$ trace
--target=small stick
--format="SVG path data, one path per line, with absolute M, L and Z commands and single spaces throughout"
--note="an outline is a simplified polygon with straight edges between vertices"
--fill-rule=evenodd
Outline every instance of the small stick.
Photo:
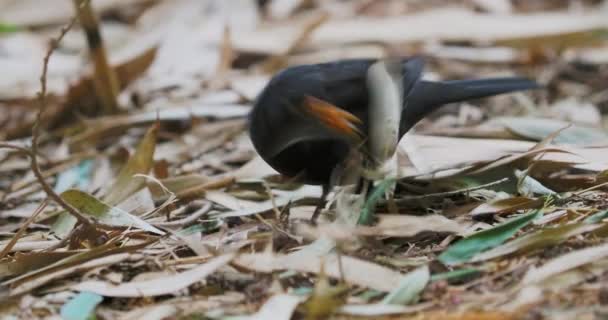
M 0 253 L 0 259 L 6 256 L 11 250 L 26 230 L 27 228 L 44 209 L 47 204 L 47 200 L 44 200 L 30 217 L 22 224 L 20 228 L 10 241 L 4 248 Z
M 64 209 L 73 216 L 81 223 L 87 225 L 93 225 L 93 223 L 76 209 L 62 199 L 46 181 L 40 170 L 39 164 L 37 159 L 38 149 L 38 140 L 40 133 L 40 128 L 42 116 L 47 106 L 46 96 L 47 88 L 47 80 L 48 66 L 51 55 L 57 48 L 60 42 L 76 22 L 78 15 L 76 15 L 67 25 L 62 28 L 58 37 L 51 41 L 50 47 L 45 56 L 43 62 L 43 69 L 40 77 L 41 89 L 38 95 L 39 109 L 32 130 L 32 144 L 30 153 L 31 165 L 32 170 L 48 197 L 60 205 Z M 90 2 L 86 0 L 83 4 Z
M 159 227 L 182 227 L 194 222 L 199 218 L 209 212 L 213 205 L 209 202 L 204 206 L 193 213 L 187 217 L 179 220 L 164 222 L 152 222 L 153 225 Z
M 119 110 L 117 99 L 120 89 L 119 81 L 114 70 L 110 67 L 100 31 L 98 20 L 91 6 L 91 1 L 85 0 L 73 0 L 75 7 L 79 9 L 77 15 L 84 30 L 89 48 L 90 54 L 94 64 L 94 74 L 93 81 L 97 98 L 102 108 L 102 113 L 105 115 L 117 114 Z
M 503 183 L 509 180 L 509 178 L 504 178 L 502 179 L 474 187 L 457 190 L 430 194 L 415 196 L 405 196 L 398 199 L 394 199 L 396 205 L 403 204 L 411 201 L 424 200 L 441 197 L 447 197 L 467 193 L 478 190 L 483 189 Z
M 330 188 L 329 184 L 324 184 L 322 187 L 322 195 L 319 199 L 312 216 L 310 220 L 310 222 L 314 225 L 316 225 L 316 221 L 318 218 L 325 203 L 331 188 Z

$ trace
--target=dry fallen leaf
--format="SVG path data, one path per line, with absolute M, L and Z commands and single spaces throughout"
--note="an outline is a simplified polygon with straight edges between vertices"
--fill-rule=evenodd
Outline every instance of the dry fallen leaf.
M 174 293 L 204 279 L 213 272 L 230 262 L 234 257 L 234 255 L 228 254 L 213 259 L 193 269 L 174 275 L 167 276 L 155 279 L 142 281 L 135 281 L 118 285 L 97 281 L 82 282 L 72 287 L 75 290 L 93 292 L 104 296 L 115 297 L 139 297 L 164 295 Z

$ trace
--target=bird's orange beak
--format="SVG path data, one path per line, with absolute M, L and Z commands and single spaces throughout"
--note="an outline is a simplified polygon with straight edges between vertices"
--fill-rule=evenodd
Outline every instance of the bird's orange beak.
M 340 108 L 328 102 L 312 96 L 306 95 L 303 102 L 303 109 L 314 118 L 327 128 L 338 133 L 360 141 L 363 136 L 357 125 L 363 122 L 356 116 L 351 113 Z

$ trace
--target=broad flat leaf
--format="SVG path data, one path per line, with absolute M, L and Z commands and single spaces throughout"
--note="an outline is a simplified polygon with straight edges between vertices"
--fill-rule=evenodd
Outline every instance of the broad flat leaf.
M 441 262 L 447 265 L 457 265 L 469 261 L 475 255 L 484 251 L 498 246 L 510 238 L 521 229 L 542 215 L 542 210 L 536 210 L 534 211 L 514 218 L 498 225 L 492 228 L 481 231 L 459 241 L 446 249 L 438 258 Z
M 162 235 L 164 234 L 164 232 L 154 227 L 143 220 L 116 207 L 113 207 L 99 200 L 90 194 L 75 189 L 71 189 L 62 193 L 61 196 L 64 200 L 84 214 L 92 216 L 104 223 L 113 225 L 131 227 L 131 226 L 139 228 L 143 230 Z
M 398 284 L 397 288 L 390 292 L 382 301 L 382 303 L 387 304 L 407 305 L 417 301 L 420 293 L 424 290 L 430 279 L 430 272 L 427 264 L 404 275 Z
M 147 132 L 139 144 L 134 154 L 129 159 L 119 173 L 117 178 L 109 189 L 110 191 L 103 197 L 103 201 L 111 205 L 115 205 L 127 198 L 140 189 L 144 187 L 146 183 L 145 179 L 132 176 L 139 174 L 148 174 L 153 165 L 153 159 L 156 143 L 156 138 L 158 130 L 157 126 L 153 125 Z
M 542 118 L 525 118 L 505 117 L 495 120 L 498 121 L 516 134 L 526 138 L 538 141 L 542 140 L 554 132 L 564 128 L 572 124 L 568 122 L 558 120 Z M 608 135 L 600 130 L 593 128 L 573 125 L 563 130 L 560 134 L 555 137 L 554 142 L 558 144 L 591 144 L 601 142 L 606 142 L 608 139 Z
M 94 319 L 94 311 L 97 305 L 102 302 L 103 298 L 99 295 L 93 293 L 87 292 L 81 292 L 71 299 L 65 304 L 61 308 L 60 312 L 62 320 L 81 320 Z
M 507 243 L 503 245 L 474 256 L 471 260 L 473 262 L 484 261 L 516 252 L 527 251 L 554 246 L 574 236 L 592 231 L 602 226 L 598 225 L 586 223 L 574 223 L 556 227 L 550 227 L 542 229 L 534 233 L 523 236 Z
M 229 254 L 217 257 L 201 265 L 187 271 L 150 280 L 136 281 L 115 285 L 108 282 L 98 281 L 88 281 L 82 282 L 73 286 L 73 290 L 93 292 L 103 296 L 116 297 L 147 297 L 165 295 L 174 293 L 204 279 L 218 269 L 226 265 L 234 258 L 234 254 Z
M 145 179 L 140 177 L 132 177 L 137 174 L 147 174 L 151 169 L 153 165 L 153 158 L 156 142 L 156 136 L 158 129 L 156 126 L 152 126 L 147 132 L 138 146 L 135 152 L 129 159 L 110 188 L 108 188 L 109 192 L 104 196 L 103 201 L 110 205 L 116 205 L 130 196 L 146 185 Z M 73 228 L 77 222 L 74 217 L 65 212 L 58 217 L 52 227 L 53 232 L 62 238 L 69 233 Z

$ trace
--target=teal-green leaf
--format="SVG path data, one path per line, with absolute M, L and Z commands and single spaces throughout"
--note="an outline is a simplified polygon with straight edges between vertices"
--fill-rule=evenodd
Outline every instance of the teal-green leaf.
M 94 311 L 98 304 L 102 302 L 103 297 L 97 294 L 89 292 L 81 292 L 74 297 L 61 307 L 60 315 L 63 320 L 80 320 L 95 319 Z
M 119 208 L 110 206 L 91 195 L 85 192 L 75 189 L 69 189 L 60 195 L 66 202 L 77 209 L 82 213 L 86 215 L 92 216 L 104 223 L 113 225 L 131 227 L 131 226 L 139 228 L 143 230 L 162 235 L 165 233 L 141 219 Z
M 492 228 L 481 231 L 474 234 L 457 242 L 445 250 L 437 259 L 446 265 L 455 265 L 466 262 L 475 255 L 486 250 L 493 248 L 501 244 L 510 238 L 518 231 L 525 226 L 542 215 L 542 210 L 536 210 L 529 213 L 517 217 L 500 224 Z
M 608 210 L 604 210 L 599 212 L 598 212 L 588 217 L 584 220 L 584 223 L 591 224 L 599 223 L 603 220 L 607 218 L 608 218 Z
M 383 304 L 389 304 L 406 305 L 417 301 L 420 293 L 424 290 L 430 279 L 430 273 L 428 265 L 424 265 L 404 275 L 395 289 L 388 293 L 382 301 Z
M 357 223 L 357 224 L 362 225 L 370 225 L 373 221 L 373 215 L 377 204 L 381 199 L 385 193 L 396 181 L 392 179 L 388 179 L 381 182 L 375 187 L 366 201 L 363 207 Z

